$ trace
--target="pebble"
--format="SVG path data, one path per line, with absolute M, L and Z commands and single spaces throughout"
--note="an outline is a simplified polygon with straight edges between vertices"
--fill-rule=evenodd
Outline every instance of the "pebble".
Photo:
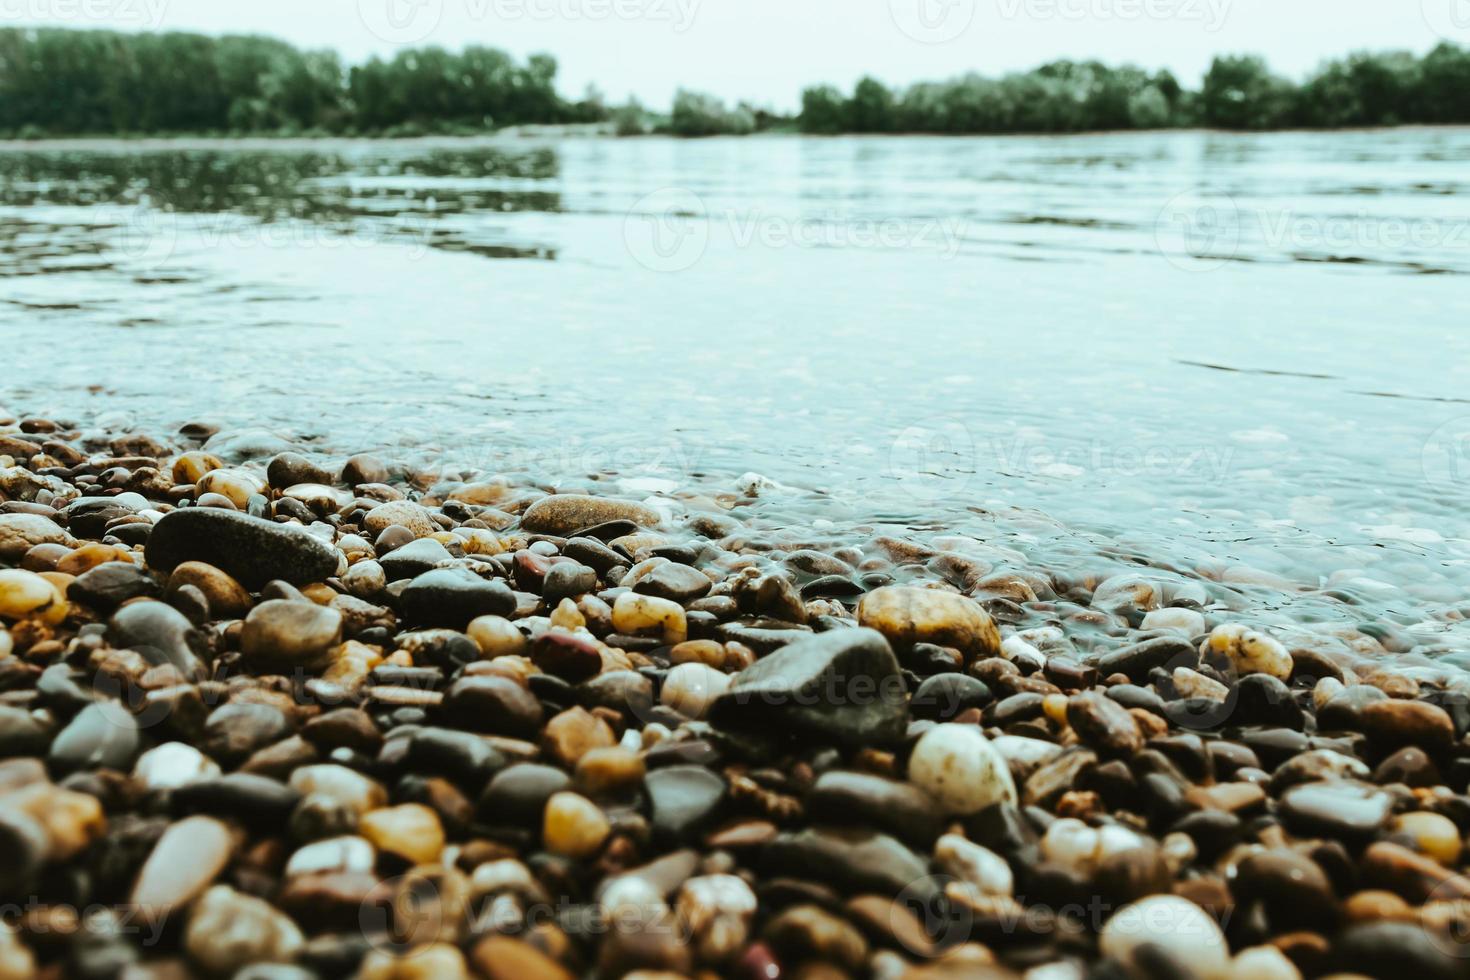
M 727 784 L 721 776 L 701 766 L 677 765 L 648 772 L 643 783 L 650 802 L 653 832 L 665 841 L 686 842 L 712 820 L 724 801 L 727 793 Z
M 422 627 L 445 627 L 464 630 L 474 619 L 485 616 L 502 616 L 512 612 L 516 606 L 515 596 L 506 584 L 498 580 L 487 580 L 464 568 L 443 568 L 427 572 L 413 579 L 403 591 L 401 601 L 404 615 L 410 624 Z
M 193 906 L 185 929 L 183 943 L 191 959 L 203 969 L 227 976 L 249 966 L 266 963 L 290 963 L 304 946 L 304 937 L 293 921 L 261 899 L 244 894 L 224 885 L 216 885 L 204 893 Z
M 659 514 L 650 508 L 630 501 L 573 494 L 561 494 L 546 497 L 533 503 L 522 516 L 521 527 L 527 533 L 570 537 L 577 531 L 616 521 L 628 521 L 640 527 L 655 527 L 659 522 Z
M 680 928 L 689 936 L 701 961 L 712 964 L 724 964 L 742 951 L 748 943 L 752 923 L 758 908 L 757 896 L 743 879 L 733 874 L 715 874 L 692 878 L 684 883 L 679 891 L 675 911 Z
M 1158 669 L 1172 671 L 1181 667 L 1194 668 L 1199 663 L 1200 655 L 1193 645 L 1183 638 L 1174 636 L 1163 636 L 1129 645 L 1099 658 L 1094 664 L 1101 676 L 1105 677 L 1115 674 L 1123 674 L 1135 683 L 1146 682 L 1151 671 Z
M 1140 963 L 1139 952 L 1148 946 L 1160 951 L 1170 960 L 1204 978 L 1227 977 L 1230 963 L 1229 947 L 1217 923 L 1198 905 L 1178 896 L 1165 895 L 1149 897 L 1120 909 L 1104 926 L 1099 943 L 1102 953 L 1135 971 L 1138 976 L 1153 975 Z
M 1017 792 L 1009 768 L 1004 759 L 978 729 L 972 726 L 949 723 L 936 726 L 925 734 L 915 746 L 908 763 L 909 779 L 935 799 L 945 813 L 960 815 L 974 814 L 997 803 L 1017 803 Z
M 483 676 L 463 676 L 444 693 L 443 712 L 458 726 L 471 731 L 517 738 L 534 739 L 542 729 L 543 707 L 533 694 L 523 686 L 505 677 Z
M 1395 817 L 1387 828 L 1387 834 L 1396 839 L 1401 839 L 1414 849 L 1450 868 L 1456 868 L 1463 851 L 1463 842 L 1457 825 L 1445 815 L 1428 812 L 1410 812 Z
M 1266 634 L 1238 624 L 1225 624 L 1216 628 L 1205 641 L 1201 653 L 1225 658 L 1237 676 L 1262 673 L 1284 681 L 1291 677 L 1293 666 L 1292 657 L 1283 644 Z
M 224 823 L 209 817 L 194 815 L 171 825 L 160 838 L 140 870 L 128 902 L 142 911 L 147 921 L 159 921 L 191 902 L 209 887 L 230 862 L 235 848 L 235 837 Z
M 315 671 L 325 667 L 342 641 L 343 617 L 338 611 L 309 602 L 289 600 L 269 600 L 254 608 L 246 618 L 241 636 L 241 651 L 249 663 L 261 672 L 290 672 L 294 670 Z
M 684 642 L 688 636 L 687 618 L 684 610 L 677 602 L 627 591 L 619 595 L 612 606 L 612 623 L 615 630 L 620 633 L 634 636 L 657 630 L 663 643 L 671 646 Z
M 208 648 L 205 638 L 184 615 L 165 603 L 154 601 L 141 601 L 127 604 L 118 610 L 108 623 L 107 639 L 115 648 L 135 650 L 152 666 L 173 666 L 184 678 L 194 679 L 204 675 L 203 657 Z
M 210 615 L 220 619 L 240 619 L 245 617 L 254 605 L 251 595 L 239 582 L 215 566 L 203 562 L 189 561 L 178 565 L 171 573 L 165 591 L 166 597 L 176 594 L 187 585 L 198 589 L 206 598 Z
M 837 630 L 802 638 L 768 655 L 734 677 L 727 691 L 717 699 L 708 716 L 717 727 L 769 732 L 779 731 L 828 743 L 878 746 L 896 744 L 904 735 L 909 719 L 905 686 L 896 659 L 884 636 L 876 631 L 862 628 Z
M 511 621 L 501 616 L 483 616 L 475 619 L 468 625 L 466 632 L 478 646 L 486 659 L 524 655 L 528 648 L 528 643 L 524 635 Z
M 477 970 L 489 980 L 573 980 L 573 975 L 553 959 L 529 943 L 510 936 L 491 935 L 480 942 L 471 950 L 471 958 Z
M 1367 838 L 1378 832 L 1388 820 L 1394 802 L 1389 794 L 1369 785 L 1343 780 L 1304 783 L 1287 790 L 1281 798 L 1281 811 L 1288 825 L 1305 834 L 1315 834 L 1349 840 Z
M 84 707 L 57 735 L 50 748 L 49 761 L 54 770 L 65 773 L 83 770 L 108 769 L 129 772 L 141 749 L 142 740 L 136 719 L 118 702 L 101 702 Z
M 446 838 L 439 816 L 427 806 L 411 803 L 375 810 L 362 816 L 359 825 L 360 834 L 382 852 L 398 856 L 416 865 L 429 864 L 438 860 L 444 848 Z
M 391 527 L 401 527 L 407 529 L 415 538 L 423 538 L 443 530 L 433 518 L 428 509 L 417 503 L 405 500 L 394 500 L 379 505 L 368 511 L 363 520 L 365 528 L 374 535 L 379 534 Z
M 0 569 L 0 617 L 14 621 L 30 618 L 54 618 L 53 614 L 59 607 L 65 615 L 65 601 L 62 595 L 51 582 L 33 572 L 15 569 Z
M 574 768 L 579 760 L 590 751 L 601 748 L 610 748 L 618 744 L 611 729 L 603 719 L 578 706 L 560 713 L 547 722 L 542 734 L 542 745 L 547 755 L 569 769 Z
M 1391 749 L 1406 746 L 1414 746 L 1433 752 L 1448 748 L 1455 738 L 1455 725 L 1449 714 L 1443 708 L 1420 701 L 1390 699 L 1364 705 L 1359 715 L 1363 729 L 1374 742 Z
M 895 648 L 909 648 L 918 642 L 959 649 L 970 661 L 1001 655 L 1001 638 L 998 628 L 984 608 L 968 597 L 945 591 L 897 586 L 874 589 L 860 601 L 857 612 L 859 625 L 875 629 L 884 635 Z
M 986 895 L 1009 897 L 1014 893 L 1015 884 L 1014 875 L 1008 863 L 992 851 L 957 834 L 946 834 L 938 839 L 934 848 L 934 861 L 937 869 Z
M 601 809 L 584 797 L 572 792 L 558 792 L 547 801 L 543 822 L 542 839 L 547 849 L 553 853 L 577 860 L 590 858 L 600 851 L 611 833 L 611 825 Z
M 913 784 L 862 772 L 829 769 L 820 775 L 806 797 L 807 814 L 812 820 L 834 824 L 852 824 L 872 826 L 918 847 L 929 848 L 941 830 L 941 816 L 933 798 Z
M 335 548 L 298 526 L 279 524 L 237 512 L 199 508 L 184 508 L 170 512 L 157 522 L 148 538 L 145 555 L 149 568 L 167 574 L 185 562 L 198 561 L 219 569 L 250 589 L 260 589 L 273 580 L 282 580 L 298 586 L 324 580 L 337 572 L 339 556 Z
M 161 589 L 157 582 L 147 570 L 130 562 L 108 562 L 82 573 L 69 585 L 66 594 L 68 600 L 108 614 L 128 600 L 159 595 Z
M 1144 738 L 1137 721 L 1122 705 L 1098 691 L 1089 691 L 1072 696 L 1067 702 L 1066 719 L 1082 741 L 1106 757 L 1128 757 L 1142 749 Z
M 684 663 L 672 668 L 665 677 L 660 693 L 661 703 L 688 718 L 703 719 L 716 701 L 729 688 L 731 681 L 729 676 L 714 668 L 701 663 Z
M 1139 628 L 1143 630 L 1168 630 L 1180 633 L 1187 637 L 1201 636 L 1206 630 L 1206 622 L 1203 614 L 1191 609 L 1171 607 L 1149 611 L 1144 617 Z
M 39 545 L 50 544 L 72 547 L 77 543 L 69 533 L 50 519 L 39 515 L 20 513 L 0 513 L 0 561 L 12 564 L 18 563 L 28 550 Z

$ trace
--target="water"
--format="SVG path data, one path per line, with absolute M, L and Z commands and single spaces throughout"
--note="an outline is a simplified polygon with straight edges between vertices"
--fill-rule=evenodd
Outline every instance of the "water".
M 730 490 L 750 471 L 774 481 L 750 510 L 773 534 L 836 539 L 940 529 L 1000 547 L 999 563 L 1102 574 L 1147 563 L 1161 575 L 1204 576 L 1295 622 L 1406 625 L 1432 656 L 1470 650 L 1466 513 L 1470 455 L 1470 129 L 1325 134 L 1126 134 L 1059 138 L 484 141 L 15 145 L 0 153 L 0 404 L 12 410 L 162 427 L 197 418 L 280 433 L 330 451 L 378 449 L 450 470 L 519 471 L 566 485 L 611 478 L 625 491 Z

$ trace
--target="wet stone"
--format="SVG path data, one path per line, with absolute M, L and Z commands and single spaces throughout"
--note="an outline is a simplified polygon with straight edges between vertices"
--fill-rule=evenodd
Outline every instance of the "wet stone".
M 453 557 L 443 544 L 432 538 L 421 538 L 388 552 L 377 560 L 389 582 L 411 579 L 430 571 L 445 562 L 451 561 Z
M 991 690 L 983 681 L 965 674 L 946 672 L 927 677 L 914 694 L 910 706 L 915 717 L 944 721 L 949 720 L 968 709 L 983 709 L 994 700 Z
M 1315 834 L 1345 840 L 1362 839 L 1377 833 L 1388 820 L 1393 804 L 1391 795 L 1369 785 L 1342 780 L 1301 784 L 1287 791 L 1281 799 L 1282 815 L 1289 826 L 1304 834 Z
M 533 504 L 522 516 L 522 529 L 528 533 L 553 535 L 567 537 L 578 531 L 614 521 L 629 521 L 640 527 L 654 527 L 659 521 L 658 513 L 647 507 L 630 501 L 571 494 L 547 496 Z
M 999 631 L 989 615 L 979 604 L 963 595 L 936 590 L 891 586 L 877 589 L 865 596 L 858 606 L 858 623 L 882 632 L 896 648 L 905 648 L 921 642 L 958 649 L 971 660 L 999 655 L 1001 646 Z
M 716 728 L 785 732 L 821 741 L 855 745 L 885 745 L 900 741 L 908 724 L 907 696 L 895 657 L 882 635 L 870 629 L 835 631 L 806 637 L 762 658 L 734 678 L 727 692 L 716 700 L 709 717 Z
M 294 669 L 317 670 L 326 666 L 342 639 L 342 615 L 335 610 L 312 603 L 288 600 L 272 600 L 259 604 L 246 618 L 241 638 L 241 649 L 248 662 L 261 671 L 289 672 Z
M 186 561 L 200 561 L 226 572 L 246 587 L 257 590 L 276 578 L 300 585 L 324 580 L 337 572 L 338 554 L 333 547 L 300 527 L 278 524 L 237 512 L 200 508 L 184 508 L 165 515 L 155 526 L 148 540 L 146 556 L 149 568 L 166 574 Z
M 476 677 L 462 677 L 446 690 L 443 705 L 445 716 L 458 726 L 473 731 L 519 738 L 535 738 L 540 731 L 543 713 L 540 703 L 527 689 L 504 677 Z
M 725 780 L 715 773 L 701 766 L 672 766 L 649 772 L 645 779 L 645 788 L 651 804 L 653 830 L 660 839 L 670 842 L 687 842 L 715 818 L 725 798 L 727 787 Z
M 655 568 L 633 586 L 635 591 L 685 604 L 708 594 L 712 586 L 710 579 L 698 570 L 687 565 L 666 562 Z
M 201 747 L 213 758 L 232 768 L 257 751 L 290 735 L 292 730 L 290 722 L 282 711 L 271 705 L 249 702 L 225 704 L 211 713 L 205 725 Z
M 110 612 L 129 599 L 157 596 L 161 591 L 157 582 L 143 567 L 127 562 L 109 562 L 92 569 L 77 577 L 70 585 L 67 593 L 70 600 L 103 612 Z
M 1143 748 L 1143 736 L 1136 721 L 1122 705 L 1099 692 L 1092 691 L 1073 696 L 1067 703 L 1067 719 L 1082 741 L 1106 757 L 1127 757 Z
M 762 872 L 775 876 L 808 877 L 853 894 L 869 892 L 888 896 L 909 895 L 920 901 L 934 900 L 939 887 L 928 875 L 928 863 L 892 837 L 861 828 L 813 827 L 781 834 L 764 849 L 761 864 Z
M 136 719 L 118 702 L 96 703 L 83 709 L 56 737 L 51 746 L 49 759 L 52 769 L 63 774 L 80 770 L 109 769 L 129 772 L 141 748 L 142 740 Z
M 108 625 L 107 638 L 115 648 L 135 650 L 151 665 L 170 665 L 176 668 L 187 678 L 196 678 L 203 674 L 204 669 L 201 657 L 207 647 L 204 638 L 185 616 L 164 602 L 145 601 L 127 604 L 115 614 Z
M 446 627 L 463 630 L 477 617 L 510 614 L 516 607 L 514 593 L 501 581 L 484 579 L 465 569 L 447 568 L 428 572 L 415 578 L 402 593 L 401 600 L 404 616 L 411 624 L 428 627 Z
M 1162 636 L 1131 645 L 1101 657 L 1094 665 L 1101 676 L 1106 677 L 1113 674 L 1124 674 L 1135 683 L 1145 683 L 1152 670 L 1161 668 L 1171 671 L 1179 667 L 1194 668 L 1199 662 L 1199 653 L 1188 640 L 1175 636 Z
M 819 777 L 806 799 L 808 816 L 814 821 L 833 824 L 851 824 L 871 826 L 904 840 L 915 847 L 928 848 L 941 831 L 941 815 L 934 799 L 914 785 L 860 772 L 828 771 Z

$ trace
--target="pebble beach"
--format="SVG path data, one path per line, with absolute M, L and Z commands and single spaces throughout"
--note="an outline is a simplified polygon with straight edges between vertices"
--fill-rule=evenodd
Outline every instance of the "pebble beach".
M 7 418 L 0 433 L 0 978 L 490 978 L 1087 978 L 1213 980 L 1470 975 L 1470 886 L 1463 841 L 1470 824 L 1470 687 L 1462 670 L 1396 661 L 1394 635 L 1334 627 L 1313 641 L 1217 583 L 1129 573 L 1095 577 L 1003 563 L 985 542 L 937 533 L 775 536 L 750 515 L 758 480 L 716 492 L 616 496 L 495 477 L 449 481 L 378 458 L 285 451 L 258 458 L 203 423 L 149 436 L 56 419 Z

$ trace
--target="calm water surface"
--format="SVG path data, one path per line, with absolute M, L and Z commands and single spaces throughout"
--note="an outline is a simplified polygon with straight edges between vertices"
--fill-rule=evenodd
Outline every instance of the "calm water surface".
M 749 472 L 770 479 L 753 511 L 774 533 L 835 538 L 936 527 L 980 540 L 999 563 L 1105 573 L 1147 563 L 1161 576 L 1201 574 L 1296 623 L 1398 623 L 1431 655 L 1470 664 L 1470 532 L 1470 130 L 1240 136 L 1193 133 L 985 139 L 813 139 L 11 145 L 0 151 L 0 404 L 11 410 L 155 427 L 200 418 L 310 441 L 325 451 L 376 449 L 452 471 L 525 472 L 565 485 L 610 478 L 636 494 L 739 486 Z

